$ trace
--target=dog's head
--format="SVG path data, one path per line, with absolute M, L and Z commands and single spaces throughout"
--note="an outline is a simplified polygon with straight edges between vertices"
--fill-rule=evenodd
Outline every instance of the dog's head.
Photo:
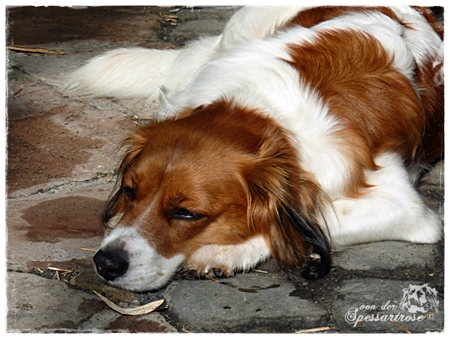
M 419 313 L 438 312 L 438 307 L 439 301 L 437 295 L 437 290 L 428 286 L 428 283 L 423 285 L 411 285 L 407 288 L 403 289 L 403 295 L 402 299 L 400 303 L 400 308 L 408 311 L 411 313 Z
M 311 175 L 300 168 L 297 151 L 289 134 L 272 120 L 254 111 L 222 101 L 187 113 L 181 118 L 152 123 L 139 129 L 125 141 L 126 153 L 121 165 L 117 189 L 105 206 L 103 221 L 109 230 L 99 250 L 94 258 L 99 274 L 115 286 L 138 291 L 155 289 L 165 285 L 181 265 L 205 274 L 217 269 L 228 276 L 237 270 L 248 270 L 271 255 L 284 267 L 302 270 L 305 277 L 316 278 L 329 272 L 330 260 L 328 241 L 322 232 L 321 207 L 325 199 L 320 188 Z M 321 260 L 311 260 L 311 256 L 317 254 Z

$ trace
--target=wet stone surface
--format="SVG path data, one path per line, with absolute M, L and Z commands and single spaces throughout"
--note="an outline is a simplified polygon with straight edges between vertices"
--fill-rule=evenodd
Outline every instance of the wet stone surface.
M 100 223 L 101 210 L 115 183 L 115 171 L 123 154 L 116 147 L 136 126 L 152 116 L 156 107 L 140 102 L 99 98 L 92 99 L 67 97 L 61 90 L 67 74 L 92 57 L 108 49 L 125 46 L 138 46 L 163 49 L 180 46 L 202 35 L 219 33 L 236 8 L 230 7 L 199 8 L 119 7 L 71 8 L 67 7 L 7 7 L 8 28 L 7 45 L 44 48 L 64 51 L 64 55 L 8 52 L 7 115 L 8 131 L 7 138 L 6 233 L 7 328 L 8 332 L 68 333 L 163 332 L 227 332 L 288 333 L 310 330 L 314 332 L 441 332 L 444 325 L 444 243 L 427 245 L 386 242 L 353 246 L 333 253 L 333 268 L 329 275 L 316 281 L 307 281 L 292 272 L 282 271 L 272 259 L 253 272 L 230 277 L 206 280 L 179 276 L 158 291 L 135 293 L 114 288 L 105 284 L 95 272 L 92 258 L 102 239 L 103 229 Z M 425 283 L 436 292 L 438 304 L 427 313 L 426 319 L 401 321 L 397 318 L 374 321 L 384 315 L 396 315 L 406 291 L 419 287 L 426 292 Z M 420 189 L 429 204 L 443 215 L 444 182 L 442 161 L 429 175 Z M 108 308 L 91 290 L 97 291 L 122 307 L 133 307 L 165 298 L 165 303 L 152 314 L 137 316 L 124 316 Z M 373 316 L 355 323 L 351 315 Z M 381 309 L 386 305 L 396 306 L 391 309 Z M 401 314 L 415 314 L 402 309 Z
M 35 242 L 43 242 L 54 243 L 60 241 L 61 238 L 89 238 L 97 236 L 103 236 L 104 230 L 98 221 L 97 226 L 93 228 L 92 217 L 100 214 L 104 203 L 102 200 L 84 197 L 70 196 L 41 202 L 36 205 L 24 210 L 23 219 L 32 227 L 28 227 L 26 235 L 28 241 Z

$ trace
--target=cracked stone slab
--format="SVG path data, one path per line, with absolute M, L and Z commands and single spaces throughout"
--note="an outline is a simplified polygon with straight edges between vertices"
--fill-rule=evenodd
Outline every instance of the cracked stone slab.
M 77 332 L 110 333 L 155 333 L 159 332 L 166 333 L 177 333 L 177 330 L 167 322 L 161 314 L 155 312 L 138 316 L 123 316 L 117 313 L 114 313 L 109 310 L 105 310 L 95 314 L 89 319 L 80 325 Z
M 11 333 L 17 332 L 34 333 L 99 333 L 126 333 L 149 332 L 176 332 L 175 328 L 170 325 L 160 314 L 155 312 L 139 316 L 123 316 L 111 310 L 94 295 L 77 289 L 71 288 L 68 284 L 55 280 L 46 279 L 32 274 L 9 272 L 7 276 L 8 303 L 7 322 L 7 331 Z
M 414 313 L 412 308 L 401 309 L 401 302 L 404 295 L 404 290 L 408 289 L 410 285 L 419 286 L 423 286 L 425 283 L 418 281 L 404 281 L 373 279 L 356 279 L 342 283 L 344 284 L 335 290 L 334 301 L 331 308 L 334 318 L 340 329 L 340 333 L 349 332 L 366 332 L 399 333 L 412 332 L 410 333 L 439 332 L 443 330 L 444 322 L 444 310 L 443 293 L 437 292 L 438 302 L 437 312 L 433 309 L 425 313 L 419 312 Z M 435 288 L 430 285 L 429 288 Z
M 182 24 L 176 26 L 170 36 L 170 40 L 184 43 L 187 41 L 195 40 L 204 36 L 214 35 L 218 35 L 222 33 L 225 26 L 229 19 L 240 7 L 214 7 L 208 8 L 206 18 L 204 15 L 204 10 L 201 8 L 192 8 L 189 10 L 181 11 L 177 13 L 178 19 Z
M 190 331 L 235 332 L 292 332 L 296 330 L 312 328 L 326 325 L 328 318 L 328 314 L 325 308 L 311 301 L 307 293 L 303 294 L 299 292 L 293 284 L 289 282 L 283 274 L 265 273 L 237 274 L 235 277 L 211 281 L 205 280 L 198 281 L 184 280 L 172 282 L 168 287 L 165 293 L 165 298 L 171 312 L 183 327 Z
M 104 110 L 89 105 L 81 102 L 71 102 L 57 92 L 38 82 L 34 82 L 32 87 L 22 87 L 17 83 L 12 90 L 16 92 L 23 88 L 20 93 L 24 95 L 9 99 L 8 116 L 8 167 L 7 178 L 8 196 L 13 197 L 24 196 L 55 185 L 66 184 L 73 181 L 83 181 L 113 172 L 120 162 L 121 158 L 118 147 L 123 139 L 130 134 L 136 125 L 132 120 L 130 113 L 116 112 L 113 103 Z M 34 108 L 36 113 L 32 113 L 29 107 Z M 61 102 L 56 105 L 55 100 Z
M 94 295 L 90 295 L 84 292 L 70 288 L 64 283 L 54 280 L 50 280 L 29 274 L 10 272 L 7 277 L 8 303 L 7 326 L 8 331 L 12 332 L 16 331 L 23 332 L 42 332 L 60 330 L 75 330 L 80 323 L 85 319 L 105 308 Z
M 143 45 L 159 40 L 156 33 L 159 28 L 159 7 L 136 7 L 132 14 L 126 7 L 117 6 L 114 10 L 102 7 L 53 7 L 41 10 L 31 6 L 17 6 L 8 9 L 7 33 L 14 32 L 14 34 L 7 34 L 7 43 L 21 46 L 42 45 L 58 47 L 59 44 L 69 43 L 77 46 L 77 50 L 91 49 L 96 47 L 95 43 L 110 43 L 110 45 L 123 45 L 125 40 L 128 44 Z M 10 20 L 18 17 L 22 20 Z M 87 40 L 90 44 L 81 44 Z
M 387 241 L 385 242 L 378 242 L 353 246 L 345 248 L 345 250 L 338 251 L 333 254 L 333 264 L 347 270 L 360 270 L 365 271 L 377 269 L 385 269 L 390 270 L 407 266 L 433 266 L 436 255 L 437 247 L 435 244 L 419 244 L 395 241 Z

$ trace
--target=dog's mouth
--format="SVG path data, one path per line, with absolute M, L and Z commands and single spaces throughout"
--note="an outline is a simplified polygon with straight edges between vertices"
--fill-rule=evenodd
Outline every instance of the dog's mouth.
M 93 257 L 96 271 L 105 282 L 109 285 L 127 290 L 135 290 L 127 286 L 125 274 L 128 269 L 129 265 L 128 261 L 118 254 L 112 254 L 100 249 Z M 196 270 L 183 263 L 177 267 L 177 268 L 172 276 L 168 280 L 165 285 L 169 284 L 171 281 L 182 280 L 214 279 L 226 276 L 220 269 L 213 269 L 207 273 Z M 144 288 L 140 291 L 153 290 Z
M 148 291 L 157 289 L 165 285 L 174 275 L 185 260 L 184 255 L 177 255 L 171 258 L 167 258 L 161 255 L 141 236 L 133 228 L 123 228 L 119 227 L 114 229 L 108 234 L 104 240 L 100 250 L 96 253 L 93 259 L 98 274 L 109 284 L 126 290 L 137 291 Z
M 135 292 L 145 292 L 157 290 L 165 286 L 171 281 L 180 275 L 178 272 L 183 265 L 179 263 L 185 259 L 182 255 L 171 259 L 166 267 L 160 267 L 157 265 L 144 265 L 130 261 L 129 263 L 118 259 L 114 264 L 109 257 L 105 258 L 104 251 L 100 250 L 94 257 L 94 261 L 97 273 L 108 285 L 122 289 Z

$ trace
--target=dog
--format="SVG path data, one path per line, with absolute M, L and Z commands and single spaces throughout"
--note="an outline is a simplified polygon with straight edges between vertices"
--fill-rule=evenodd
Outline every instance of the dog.
M 80 95 L 159 100 L 157 119 L 133 132 L 124 142 L 125 154 L 119 169 L 118 184 L 107 203 L 102 218 L 108 231 L 94 259 L 98 273 L 111 285 L 133 291 L 154 290 L 165 286 L 182 266 L 208 277 L 218 274 L 229 276 L 239 271 L 249 271 L 272 256 L 284 268 L 300 272 L 306 279 L 318 279 L 331 271 L 331 249 L 354 244 L 390 240 L 424 243 L 433 243 L 442 238 L 442 220 L 422 201 L 411 180 L 410 170 L 437 161 L 443 153 L 444 91 L 443 58 L 443 27 L 428 8 L 396 7 L 262 7 L 244 7 L 233 15 L 220 36 L 206 37 L 175 50 L 156 50 L 141 48 L 120 48 L 96 57 L 72 74 L 66 89 Z
M 402 299 L 400 303 L 400 309 L 406 310 L 411 313 L 422 313 L 424 314 L 432 312 L 438 313 L 438 308 L 439 302 L 437 294 L 437 290 L 428 286 L 428 283 L 423 285 L 409 285 L 409 287 L 403 289 L 403 295 Z

